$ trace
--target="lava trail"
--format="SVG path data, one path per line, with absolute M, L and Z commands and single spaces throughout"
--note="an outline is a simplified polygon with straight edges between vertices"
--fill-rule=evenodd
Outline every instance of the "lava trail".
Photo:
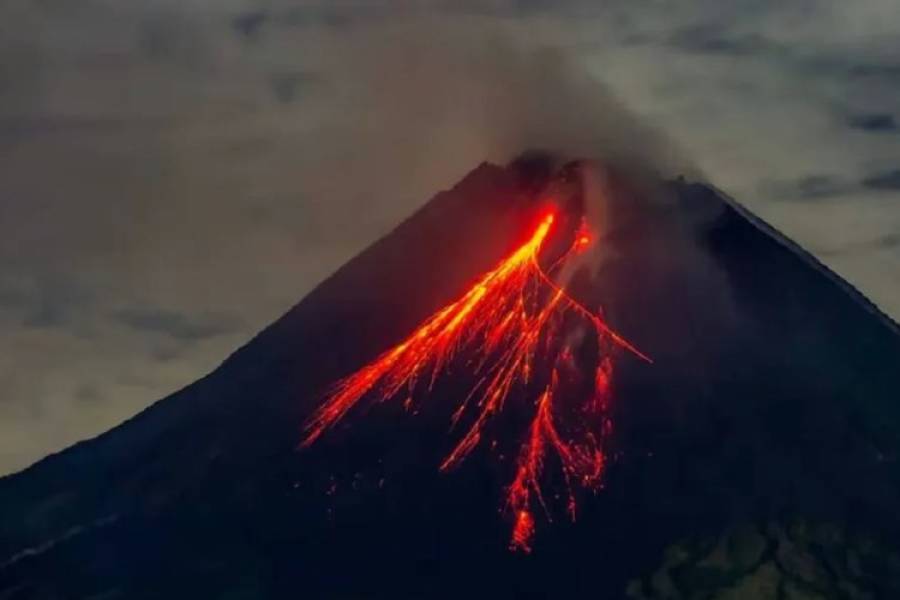
M 574 486 L 593 490 L 599 485 L 605 462 L 603 443 L 611 428 L 608 411 L 613 370 L 612 355 L 618 347 L 650 363 L 650 359 L 614 331 L 602 319 L 575 300 L 551 278 L 568 261 L 592 243 L 584 223 L 565 252 L 546 269 L 541 266 L 540 254 L 557 219 L 555 210 L 545 214 L 528 240 L 482 277 L 461 298 L 437 311 L 404 340 L 353 374 L 338 382 L 306 424 L 302 446 L 309 446 L 367 396 L 383 402 L 404 394 L 407 410 L 433 389 L 441 374 L 459 354 L 473 379 L 472 389 L 451 415 L 454 427 L 468 414 L 471 423 L 440 466 L 443 471 L 460 463 L 481 441 L 486 424 L 502 411 L 513 389 L 524 391 L 521 396 L 533 405 L 533 417 L 519 452 L 514 480 L 506 491 L 506 502 L 515 522 L 509 547 L 529 553 L 535 528 L 534 509 L 542 507 L 549 521 L 551 513 L 542 493 L 541 480 L 550 453 L 556 456 L 567 490 L 567 511 L 574 520 L 576 508 Z M 597 351 L 588 364 L 576 358 L 577 345 L 583 344 L 585 332 L 595 338 Z M 587 377 L 590 388 L 568 385 L 565 394 L 560 391 L 562 385 Z

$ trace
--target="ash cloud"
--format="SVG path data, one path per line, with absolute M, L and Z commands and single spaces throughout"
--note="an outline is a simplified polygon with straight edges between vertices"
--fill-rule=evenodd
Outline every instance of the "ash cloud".
M 344 125 L 336 125 L 352 138 L 352 143 L 337 138 L 336 143 L 351 145 L 366 144 L 372 155 L 383 153 L 407 172 L 429 167 L 422 162 L 459 165 L 464 170 L 480 159 L 505 164 L 525 150 L 538 149 L 571 158 L 586 158 L 645 166 L 667 176 L 697 171 L 671 141 L 632 116 L 611 92 L 558 49 L 522 43 L 499 27 L 466 22 L 462 25 L 447 25 L 432 21 L 415 20 L 372 27 L 349 44 L 338 36 L 339 45 L 328 49 L 325 71 L 346 73 L 342 80 L 332 82 L 339 101 L 336 108 Z M 357 108 L 351 114 L 344 110 L 351 105 Z

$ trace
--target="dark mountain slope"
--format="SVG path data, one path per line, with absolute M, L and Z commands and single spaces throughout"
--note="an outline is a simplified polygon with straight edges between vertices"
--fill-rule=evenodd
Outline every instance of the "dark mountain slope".
M 577 524 L 540 522 L 538 546 L 531 557 L 507 552 L 508 515 L 497 514 L 510 466 L 479 449 L 458 471 L 440 475 L 436 468 L 449 446 L 445 414 L 463 387 L 451 381 L 435 392 L 431 411 L 415 418 L 386 403 L 354 417 L 305 452 L 296 451 L 302 421 L 318 403 L 322 388 L 398 341 L 430 313 L 451 300 L 518 243 L 550 173 L 521 164 L 504 169 L 484 164 L 341 269 L 213 373 L 94 440 L 82 443 L 0 482 L 0 597 L 459 597 L 619 597 L 628 581 L 656 569 L 663 547 L 685 537 L 729 530 L 737 523 L 800 517 L 900 539 L 900 405 L 900 339 L 895 325 L 847 284 L 724 197 L 702 184 L 671 183 L 649 191 L 616 174 L 607 177 L 605 250 L 595 270 L 572 279 L 572 294 L 604 307 L 607 320 L 655 358 L 654 365 L 623 357 L 615 381 L 616 459 L 608 470 L 604 491 L 585 501 Z

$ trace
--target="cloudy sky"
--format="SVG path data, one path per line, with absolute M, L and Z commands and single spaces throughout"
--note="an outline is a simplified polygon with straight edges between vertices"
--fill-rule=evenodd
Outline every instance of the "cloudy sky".
M 312 286 L 414 209 L 483 160 L 505 160 L 525 146 L 547 144 L 581 153 L 588 146 L 625 146 L 670 170 L 701 174 L 807 247 L 896 318 L 900 318 L 900 5 L 894 0 L 755 0 L 465 1 L 141 0 L 4 0 L 0 16 L 0 473 L 11 472 L 85 437 L 93 436 L 203 374 L 302 297 Z

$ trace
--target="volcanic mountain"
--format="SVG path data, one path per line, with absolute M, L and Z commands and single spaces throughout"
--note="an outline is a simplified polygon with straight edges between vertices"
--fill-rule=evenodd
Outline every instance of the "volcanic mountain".
M 900 329 L 855 289 L 765 223 L 710 186 L 682 181 L 656 181 L 632 171 L 533 155 L 503 167 L 483 164 L 355 258 L 207 376 L 93 440 L 82 442 L 0 482 L 0 598 L 623 598 L 885 598 L 900 597 L 900 399 Z

